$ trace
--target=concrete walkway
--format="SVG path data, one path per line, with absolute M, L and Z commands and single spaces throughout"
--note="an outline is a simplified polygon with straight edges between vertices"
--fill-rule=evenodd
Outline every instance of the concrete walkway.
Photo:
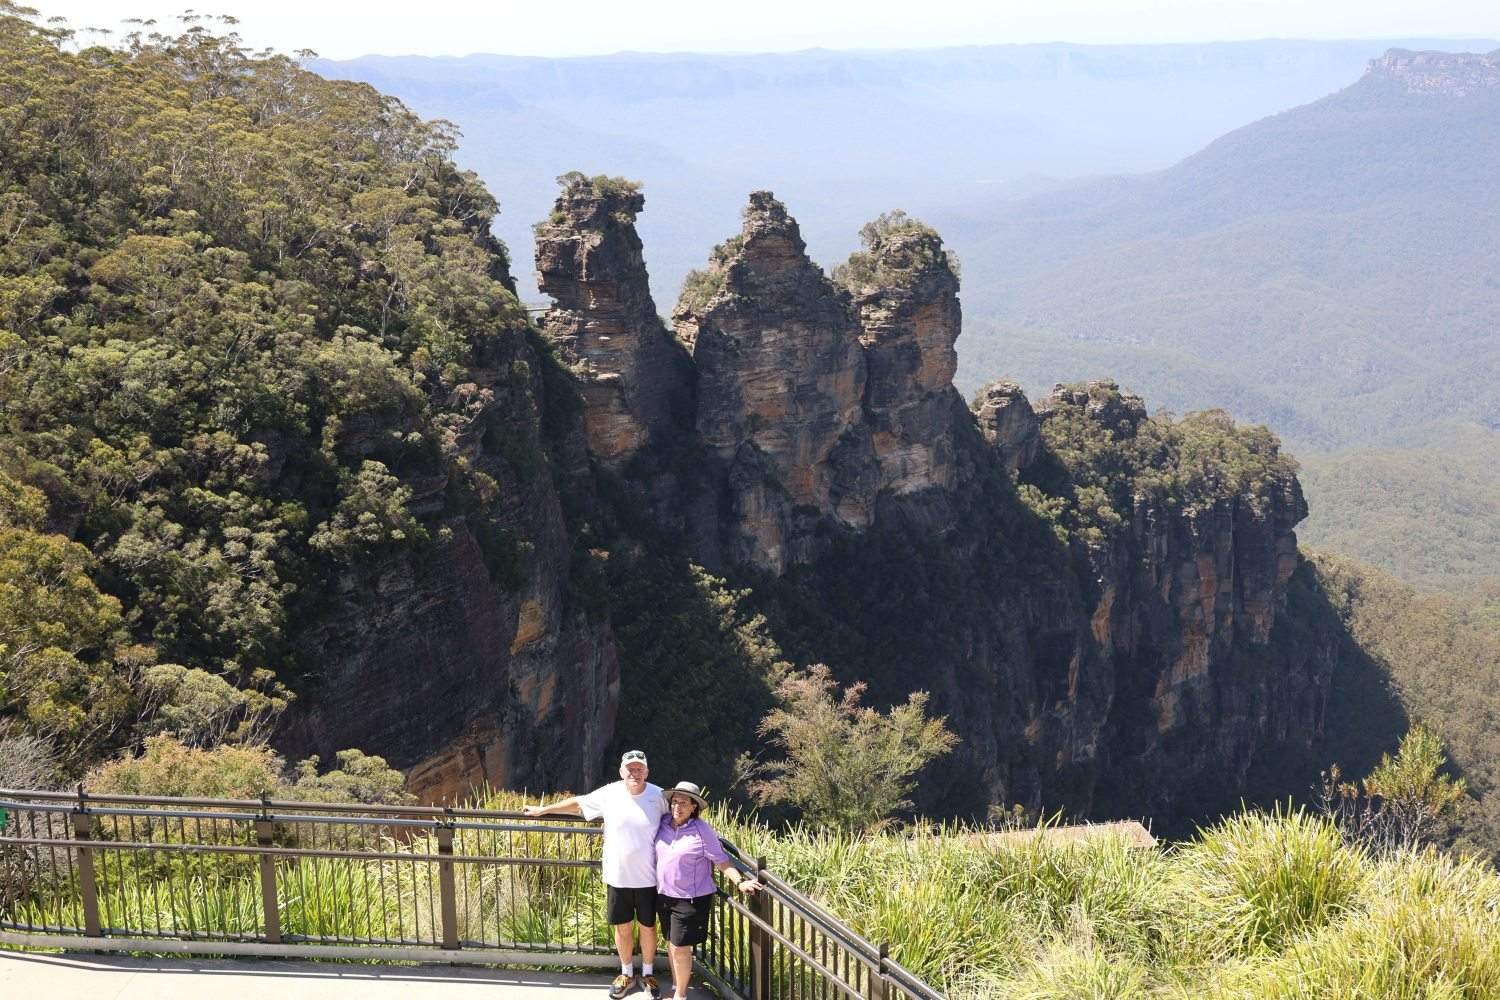
M 607 997 L 608 975 L 574 975 L 449 966 L 385 966 L 303 961 L 233 959 L 146 959 L 118 956 L 0 952 L 0 997 L 21 1000 L 56 1000 L 82 996 L 91 1000 L 202 1000 L 213 997 L 288 1000 L 514 1000 L 543 997 L 582 999 Z M 709 1000 L 713 995 L 695 984 L 690 996 L 697 1000 Z M 671 997 L 670 975 L 660 975 L 664 996 Z M 647 994 L 637 989 L 630 998 L 644 1000 Z

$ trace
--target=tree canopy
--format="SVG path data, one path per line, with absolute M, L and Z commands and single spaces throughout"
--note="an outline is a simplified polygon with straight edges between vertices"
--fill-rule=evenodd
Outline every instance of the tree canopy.
M 431 544 L 445 518 L 487 519 L 497 499 L 494 480 L 469 467 L 463 443 L 483 391 L 469 373 L 525 339 L 526 319 L 513 291 L 505 252 L 488 227 L 499 207 L 473 174 L 455 167 L 453 126 L 424 120 L 366 85 L 322 79 L 283 55 L 249 52 L 223 25 L 188 14 L 178 35 L 133 33 L 116 47 L 78 46 L 19 7 L 0 2 L 0 602 L 13 609 L 0 644 L 0 712 L 64 741 L 87 740 L 161 700 L 140 664 L 184 664 L 241 691 L 266 691 L 268 672 L 290 682 L 301 667 L 296 624 L 315 611 L 340 567 L 381 552 Z M 264 714 L 240 701 L 234 711 L 172 723 L 232 731 Z M 201 708 L 235 699 L 195 676 L 172 687 Z

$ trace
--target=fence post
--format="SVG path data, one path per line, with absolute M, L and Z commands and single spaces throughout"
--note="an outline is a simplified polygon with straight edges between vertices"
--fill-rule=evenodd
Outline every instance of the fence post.
M 279 899 L 276 870 L 276 857 L 263 851 L 259 856 L 259 870 L 264 921 L 264 939 L 267 943 L 279 944 L 282 940 L 279 916 Z M 274 821 L 271 816 L 267 797 L 262 795 L 262 814 L 255 822 L 257 845 L 263 848 L 274 846 Z
M 454 828 L 451 820 L 440 822 L 436 829 L 439 865 L 440 898 L 441 902 L 442 948 L 446 950 L 455 950 L 459 949 L 454 863 L 451 859 L 454 852 Z
M 80 890 L 85 932 L 88 937 L 102 937 L 93 847 L 80 846 L 76 848 Z M 94 839 L 94 825 L 93 816 L 87 812 L 84 789 L 81 783 L 78 789 L 78 806 L 72 814 L 72 829 L 75 840 L 89 841 Z
M 750 929 L 750 965 L 749 969 L 750 987 L 750 1000 L 771 1000 L 774 940 L 765 928 L 753 923 Z M 771 901 L 769 891 L 760 891 L 749 896 L 748 905 L 751 912 L 755 917 L 769 924 L 771 917 Z M 756 860 L 756 878 L 765 873 L 765 859 L 759 856 Z
M 868 993 L 869 1000 L 887 1000 L 888 992 L 886 974 L 886 963 L 889 951 L 887 944 L 883 943 L 878 946 L 878 962 L 869 982 Z

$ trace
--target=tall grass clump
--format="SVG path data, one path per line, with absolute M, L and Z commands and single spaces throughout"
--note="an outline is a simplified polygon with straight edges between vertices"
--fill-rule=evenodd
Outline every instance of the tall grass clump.
M 1471 860 L 1458 860 L 1433 852 L 1397 856 L 1374 867 L 1361 894 L 1363 907 L 1288 948 L 1281 956 L 1226 975 L 1211 995 L 1221 997 L 1266 997 L 1275 1000 L 1333 1000 L 1491 1000 L 1500 995 L 1500 882 L 1491 868 Z
M 1151 996 L 1146 969 L 1124 957 L 1087 946 L 1066 943 L 1035 963 L 1030 971 L 1003 987 L 1005 996 L 1012 1000 L 1146 1000 Z
M 771 868 L 839 915 L 868 940 L 889 945 L 893 959 L 954 997 L 991 996 L 996 983 L 1035 974 L 1045 956 L 1062 943 L 1086 941 L 1102 953 L 1124 955 L 1130 963 L 1145 965 L 1162 949 L 1168 900 L 1162 890 L 1168 879 L 1165 857 L 1158 852 L 1131 849 L 1121 837 L 1062 844 L 1041 836 L 995 839 L 964 826 L 859 835 L 797 827 L 777 834 L 737 818 L 726 824 L 724 833 L 751 856 L 765 856 Z
M 1356 904 L 1367 859 L 1361 848 L 1346 845 L 1334 824 L 1302 810 L 1277 810 L 1271 813 L 1247 812 L 1228 818 L 1179 851 L 1173 861 L 1176 904 L 1172 909 L 1176 951 L 1208 960 L 1244 958 L 1279 949 L 1295 938 L 1334 922 Z

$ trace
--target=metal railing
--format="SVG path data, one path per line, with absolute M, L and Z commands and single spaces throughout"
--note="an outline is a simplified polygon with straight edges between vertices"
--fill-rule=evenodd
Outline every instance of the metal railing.
M 94 795 L 0 789 L 0 945 L 211 954 L 609 967 L 616 962 L 599 876 L 600 828 L 572 817 L 526 818 L 517 813 L 431 807 Z M 745 900 L 721 893 L 707 944 L 699 949 L 698 971 L 726 997 L 735 1000 L 942 1000 L 938 993 L 758 862 L 748 863 L 728 846 L 743 869 L 758 876 L 767 890 Z
M 762 858 L 749 865 L 730 843 L 725 848 L 767 888 L 743 901 L 724 892 L 712 918 L 710 935 L 698 963 L 723 994 L 752 1000 L 943 1000 L 941 994 L 888 956 L 888 947 L 871 943 L 779 877 L 768 871 Z

